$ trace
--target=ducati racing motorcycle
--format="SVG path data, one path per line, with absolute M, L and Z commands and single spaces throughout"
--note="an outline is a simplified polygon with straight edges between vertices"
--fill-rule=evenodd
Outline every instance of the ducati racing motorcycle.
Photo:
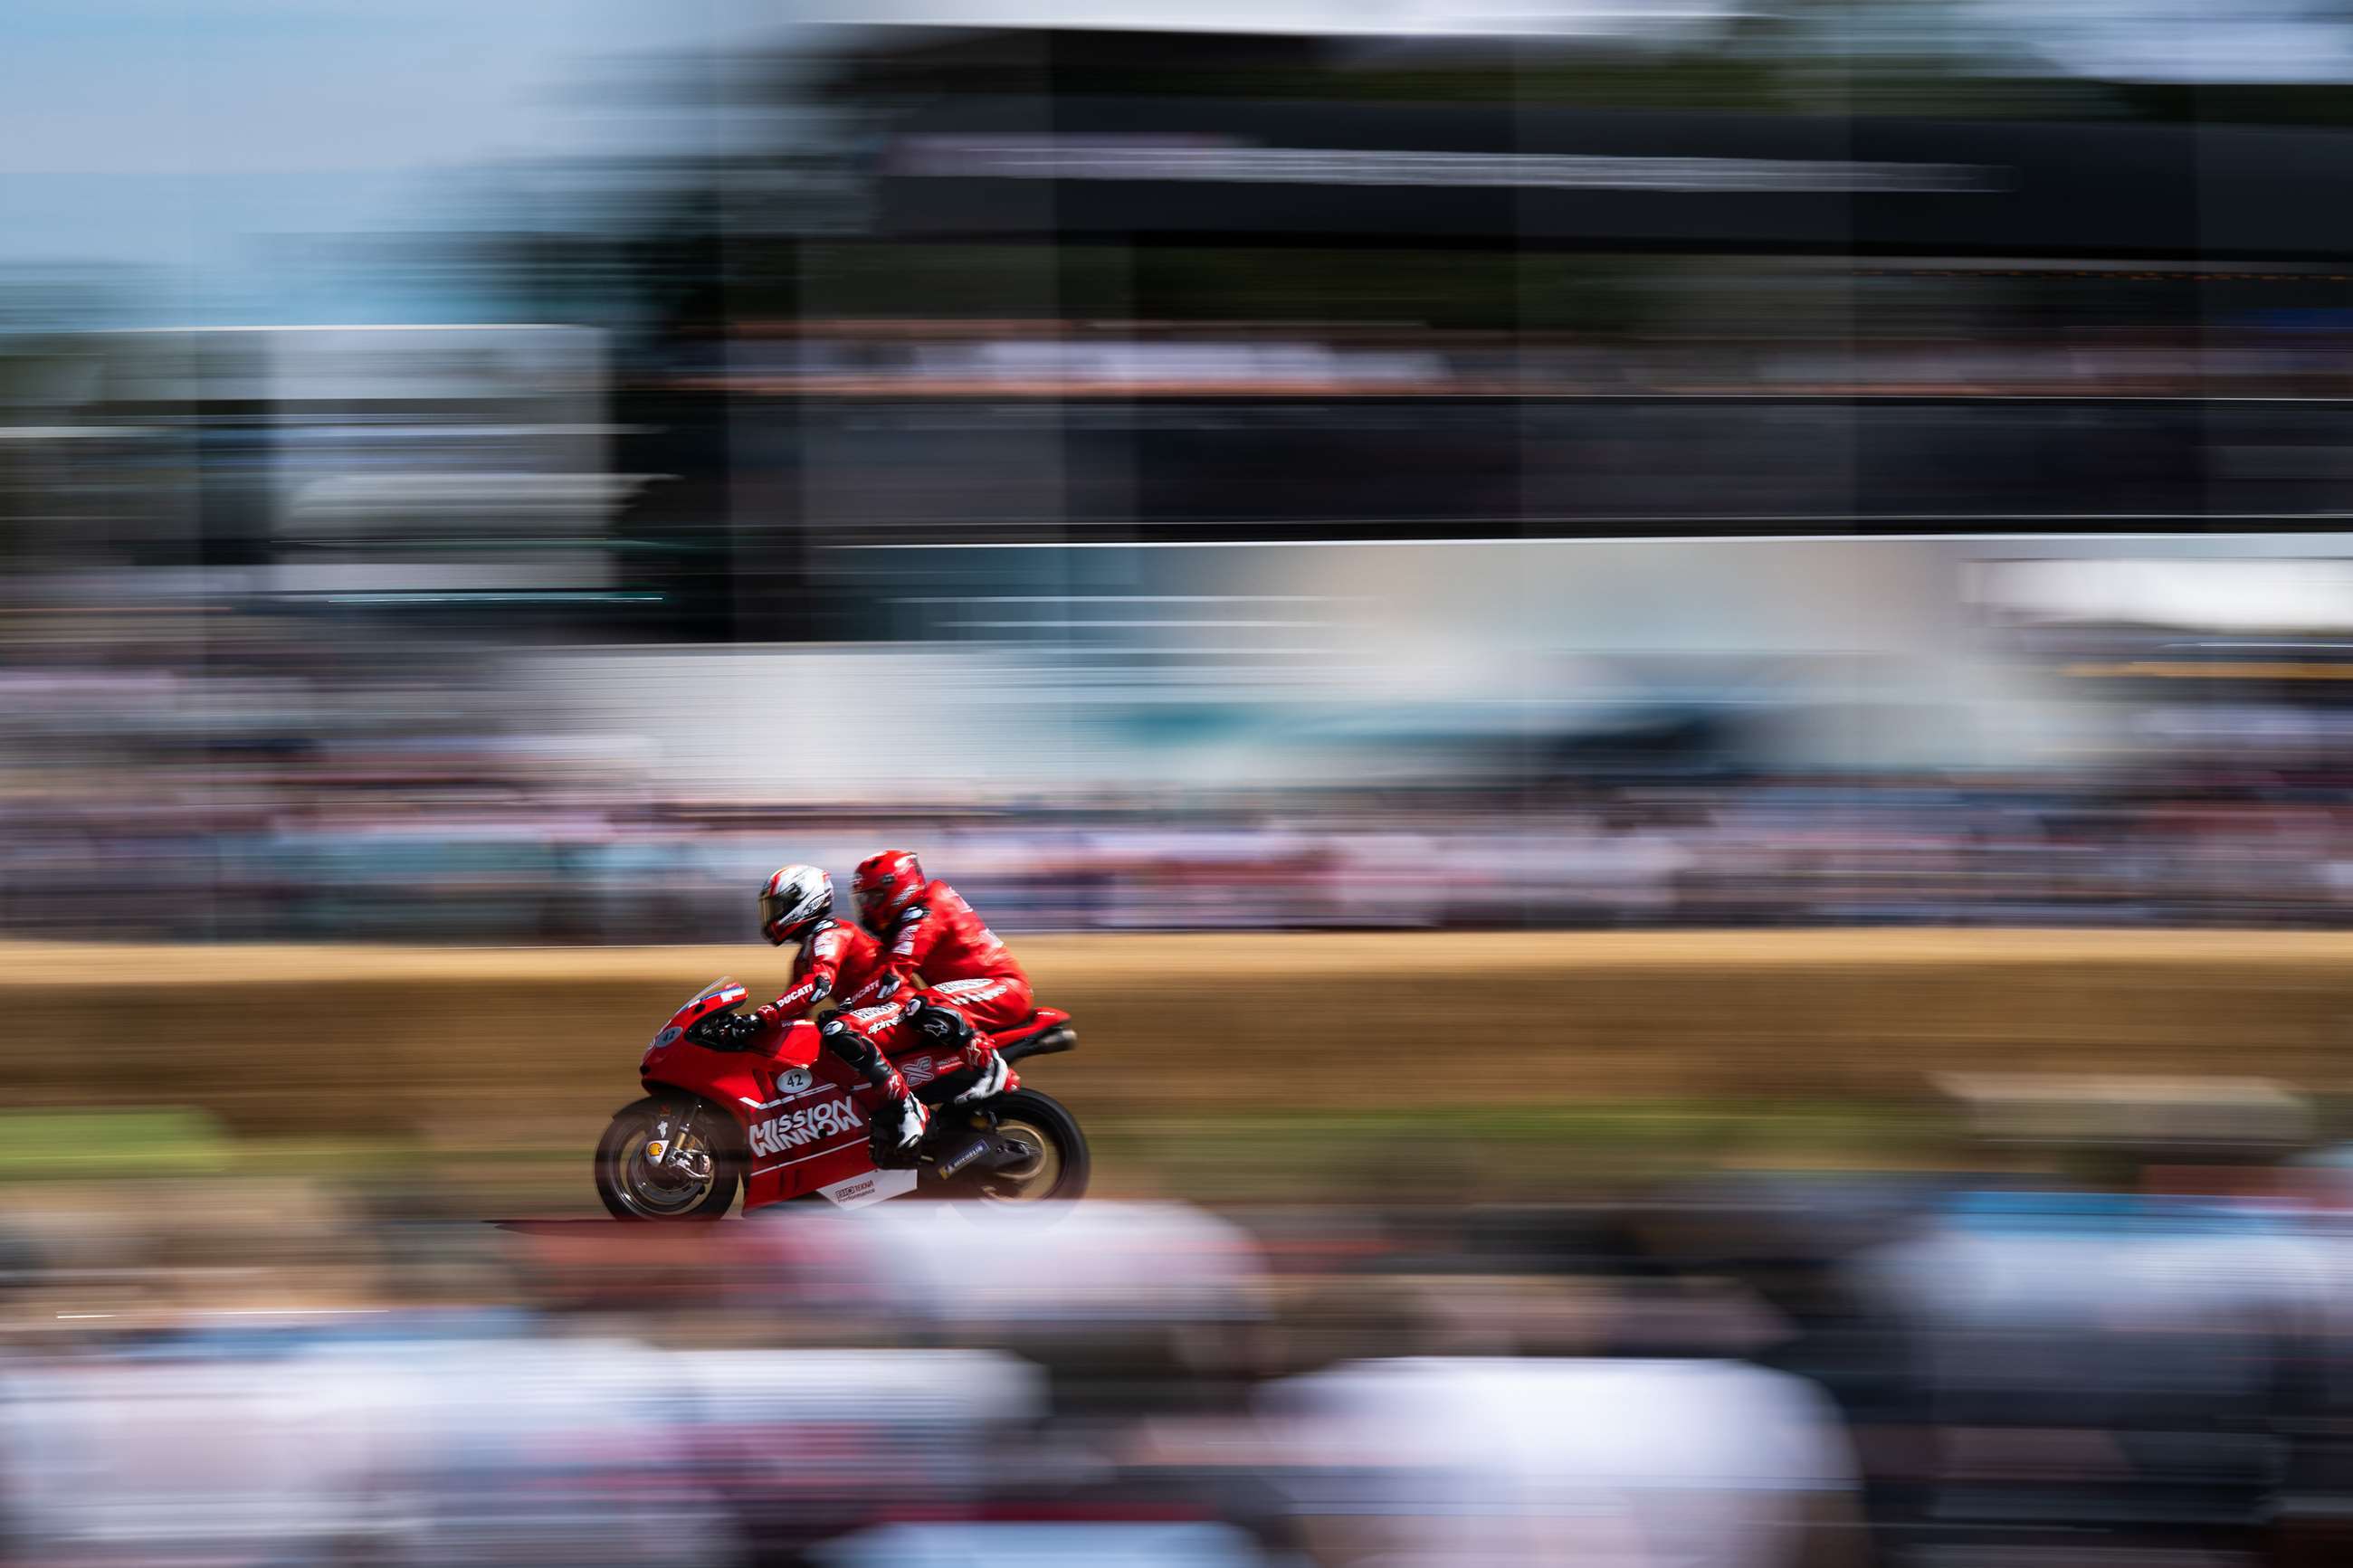
M 647 1096 L 617 1112 L 595 1152 L 595 1180 L 600 1198 L 613 1216 L 631 1220 L 715 1218 L 726 1213 L 741 1187 L 745 1213 L 788 1200 L 823 1201 L 848 1209 L 912 1194 L 1007 1205 L 1081 1197 L 1091 1174 L 1087 1143 L 1073 1116 L 1052 1098 L 1025 1087 L 964 1107 L 951 1102 L 976 1080 L 956 1049 L 915 1047 L 892 1058 L 911 1089 L 934 1112 L 925 1136 L 913 1152 L 888 1151 L 878 1163 L 870 1122 L 881 1094 L 820 1047 L 817 1023 L 804 1019 L 738 1045 L 714 1026 L 747 998 L 745 987 L 723 978 L 693 995 L 655 1036 L 639 1064 Z M 1020 1025 L 986 1037 L 1008 1062 L 1072 1049 L 1077 1041 L 1066 1012 L 1042 1007 Z

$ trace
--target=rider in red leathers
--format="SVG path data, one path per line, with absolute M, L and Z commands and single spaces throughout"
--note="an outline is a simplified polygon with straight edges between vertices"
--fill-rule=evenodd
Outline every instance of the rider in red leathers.
M 886 938 L 889 969 L 915 994 L 904 1000 L 844 1008 L 822 1026 L 828 1045 L 880 1085 L 885 1083 L 860 1061 L 861 1042 L 888 1076 L 901 1148 L 911 1147 L 922 1135 L 926 1113 L 907 1093 L 889 1058 L 921 1042 L 959 1047 L 976 1082 L 955 1098 L 958 1103 L 992 1097 L 1018 1085 L 1010 1067 L 980 1036 L 1023 1022 L 1036 1010 L 1029 983 L 1011 953 L 952 886 L 925 877 L 914 854 L 892 849 L 861 862 L 852 882 L 860 921 Z M 878 1113 L 876 1124 L 888 1130 L 894 1124 Z
M 887 996 L 896 989 L 879 942 L 861 926 L 831 919 L 835 893 L 828 875 L 818 868 L 802 865 L 784 867 L 769 878 L 759 899 L 763 935 L 774 945 L 799 939 L 803 942 L 787 991 L 753 1015 L 770 1027 L 800 1017 L 828 998 L 839 997 L 839 1007 L 864 1006 Z
M 899 978 L 887 963 L 881 944 L 860 926 L 831 918 L 835 893 L 828 875 L 818 868 L 798 864 L 779 868 L 765 884 L 759 900 L 762 934 L 774 945 L 800 942 L 788 987 L 773 1001 L 732 1020 L 731 1034 L 739 1038 L 774 1031 L 833 998 L 842 1009 L 866 1007 L 888 999 L 900 989 Z

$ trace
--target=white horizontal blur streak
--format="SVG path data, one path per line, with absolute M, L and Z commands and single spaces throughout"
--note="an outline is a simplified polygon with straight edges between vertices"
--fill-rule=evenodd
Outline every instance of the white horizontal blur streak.
M 184 1561 L 305 1560 L 365 1543 L 398 1561 L 694 1563 L 734 1560 L 723 1515 L 698 1488 L 725 1478 L 713 1453 L 798 1455 L 788 1471 L 815 1477 L 829 1465 L 810 1442 L 850 1422 L 890 1454 L 892 1495 L 917 1501 L 967 1494 L 990 1434 L 1043 1413 L 1043 1382 L 1034 1369 L 1002 1353 L 965 1351 L 665 1351 L 623 1340 L 407 1337 L 396 1330 L 382 1337 L 330 1338 L 290 1350 L 260 1339 L 167 1355 L 20 1364 L 0 1388 L 0 1431 L 11 1493 L 10 1545 L 54 1560 Z
M 1229 183 L 1679 191 L 1991 193 L 2005 188 L 2007 172 L 1996 166 L 1940 163 L 1704 157 L 1654 157 L 1251 147 L 1205 138 L 1039 136 L 914 136 L 894 149 L 893 172 L 913 176 Z
M 1403 1358 L 1346 1364 L 1268 1389 L 1262 1404 L 1303 1462 L 1288 1481 L 1294 1508 L 1313 1520 L 1347 1522 L 1352 1544 L 1380 1561 L 1678 1562 L 1742 1568 L 1813 1560 L 1799 1541 L 1825 1513 L 1820 1501 L 1852 1493 L 1857 1470 L 1835 1410 L 1813 1385 L 1786 1374 L 1721 1362 Z

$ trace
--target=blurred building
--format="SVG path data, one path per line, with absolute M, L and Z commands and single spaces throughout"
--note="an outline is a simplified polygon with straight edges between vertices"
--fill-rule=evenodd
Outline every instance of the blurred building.
M 127 916 L 107 889 L 133 863 L 172 886 L 121 929 L 186 934 L 609 940 L 736 932 L 736 883 L 786 855 L 845 857 L 875 833 L 927 843 L 1019 926 L 1903 920 L 2335 921 L 2349 884 L 2331 753 L 2345 626 L 2331 584 L 2342 552 L 2345 142 L 2319 17 L 2180 24 L 2263 74 L 2226 84 L 2092 11 L 1930 5 L 1599 12 L 1038 16 L 990 5 L 741 31 L 735 47 L 631 60 L 574 152 L 471 174 L 461 197 L 397 230 L 281 247 L 285 309 L 439 298 L 460 323 L 103 330 L 124 278 L 29 278 L 0 297 L 0 525 L 8 924 L 82 931 Z

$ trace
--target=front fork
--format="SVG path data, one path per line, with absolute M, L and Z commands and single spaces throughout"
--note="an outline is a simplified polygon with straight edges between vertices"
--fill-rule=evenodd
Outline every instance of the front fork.
M 702 1137 L 702 1150 L 699 1152 L 690 1152 L 688 1142 L 694 1134 L 695 1110 L 691 1106 L 666 1113 L 657 1126 L 658 1142 L 650 1152 L 656 1170 L 672 1171 L 699 1180 L 709 1173 L 710 1138 Z

